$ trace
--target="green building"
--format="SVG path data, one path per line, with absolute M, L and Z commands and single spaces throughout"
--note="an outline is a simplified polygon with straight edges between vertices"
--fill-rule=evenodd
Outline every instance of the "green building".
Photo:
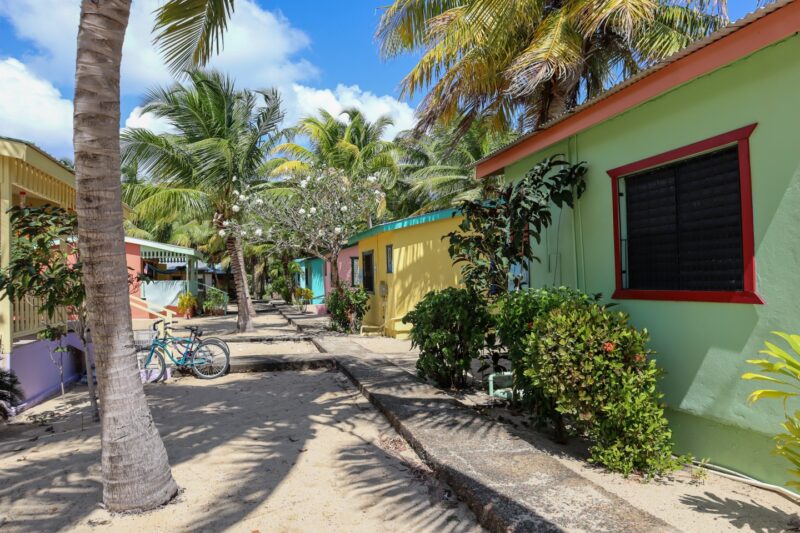
M 659 365 L 667 371 L 662 383 L 677 450 L 781 486 L 788 478 L 788 461 L 770 454 L 784 418 L 782 402 L 766 400 L 750 406 L 745 399 L 759 384 L 740 380 L 742 373 L 755 369 L 744 361 L 755 358 L 773 330 L 800 333 L 800 82 L 800 2 L 778 1 L 682 51 L 482 160 L 475 166 L 478 178 L 500 173 L 518 178 L 544 157 L 561 153 L 574 162 L 587 162 L 587 190 L 575 207 L 562 213 L 560 224 L 552 224 L 537 251 L 542 261 L 532 265 L 532 286 L 569 285 L 593 294 L 599 292 L 630 315 L 635 326 L 649 329 Z

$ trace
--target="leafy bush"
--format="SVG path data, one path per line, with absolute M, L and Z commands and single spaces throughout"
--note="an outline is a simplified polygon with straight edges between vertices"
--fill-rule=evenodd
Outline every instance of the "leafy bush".
M 11 371 L 0 368 L 0 419 L 7 420 L 12 413 L 12 408 L 20 403 L 24 397 L 17 376 Z
M 534 320 L 554 309 L 569 303 L 579 303 L 590 304 L 597 301 L 598 296 L 590 296 L 580 291 L 566 287 L 530 289 L 515 291 L 504 294 L 498 301 L 496 320 L 497 334 L 501 343 L 507 351 L 513 375 L 513 387 L 523 406 L 541 421 L 552 421 L 556 426 L 558 432 L 561 428 L 561 421 L 553 403 L 525 374 L 525 369 L 537 367 L 535 358 L 529 357 L 528 344 Z
M 416 365 L 420 377 L 433 379 L 439 386 L 460 388 L 466 386 L 466 377 L 472 359 L 479 357 L 485 345 L 487 332 L 493 327 L 492 319 L 482 299 L 474 292 L 467 289 L 448 288 L 441 291 L 431 291 L 401 320 L 405 324 L 412 324 L 411 334 L 412 346 L 420 348 L 420 355 Z
M 341 286 L 339 290 L 333 289 L 326 297 L 326 307 L 331 316 L 331 328 L 336 331 L 344 332 L 348 333 L 358 331 L 361 326 L 364 317 L 369 308 L 369 296 L 365 290 L 361 287 L 348 288 Z
M 296 287 L 294 290 L 294 299 L 299 308 L 304 312 L 313 299 L 313 293 L 310 288 Z
M 203 303 L 203 308 L 204 312 L 212 314 L 219 311 L 223 310 L 226 304 L 226 295 L 224 291 L 208 286 Z
M 753 402 L 766 398 L 783 400 L 786 421 L 782 425 L 786 432 L 775 436 L 776 443 L 774 453 L 783 457 L 790 461 L 795 467 L 788 471 L 800 480 L 800 410 L 795 410 L 793 415 L 789 413 L 787 404 L 788 400 L 800 396 L 800 335 L 793 335 L 775 331 L 774 334 L 782 338 L 789 346 L 793 354 L 770 342 L 765 342 L 765 349 L 759 352 L 767 356 L 771 359 L 762 359 L 748 360 L 747 362 L 758 366 L 764 374 L 760 374 L 749 372 L 742 375 L 742 379 L 765 381 L 785 387 L 789 390 L 765 389 L 756 390 L 749 396 L 748 401 Z M 786 485 L 800 490 L 800 481 L 789 481 Z
M 653 360 L 648 359 L 647 330 L 639 331 L 628 324 L 628 316 L 622 313 L 614 313 L 595 303 L 571 302 L 551 310 L 534 321 L 532 329 L 535 333 L 528 336 L 530 356 L 537 362 L 525 370 L 526 375 L 552 399 L 558 412 L 568 416 L 591 440 L 591 461 L 627 475 L 635 470 L 651 476 L 678 468 L 681 460 L 671 457 L 671 434 L 660 401 L 663 395 L 655 389 L 660 372 Z
M 183 314 L 191 312 L 197 305 L 197 301 L 195 297 L 191 293 L 187 291 L 180 294 L 178 298 L 177 307 L 179 313 Z

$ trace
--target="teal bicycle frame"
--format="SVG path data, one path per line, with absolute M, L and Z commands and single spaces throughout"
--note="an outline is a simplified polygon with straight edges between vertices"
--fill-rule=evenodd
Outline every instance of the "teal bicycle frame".
M 166 354 L 175 366 L 180 367 L 191 366 L 193 350 L 200 342 L 193 333 L 190 337 L 177 337 L 168 333 L 169 327 L 164 325 L 164 331 L 163 336 L 156 335 L 152 342 L 147 358 L 145 361 L 145 366 L 149 365 L 156 349 L 161 348 L 162 352 Z M 176 361 L 171 346 L 181 355 Z M 183 352 L 180 351 L 179 346 L 183 346 Z

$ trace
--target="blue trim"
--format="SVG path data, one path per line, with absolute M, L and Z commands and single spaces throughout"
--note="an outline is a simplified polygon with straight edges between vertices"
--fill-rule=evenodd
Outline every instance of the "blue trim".
M 395 230 L 414 226 L 453 217 L 459 214 L 459 209 L 447 209 L 389 222 L 384 223 L 364 231 L 351 238 L 348 242 L 348 246 L 351 246 L 366 238 L 382 233 Z

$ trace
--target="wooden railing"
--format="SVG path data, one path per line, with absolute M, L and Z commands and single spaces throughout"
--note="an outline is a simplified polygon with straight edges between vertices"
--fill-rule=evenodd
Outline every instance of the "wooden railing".
M 142 310 L 161 318 L 165 320 L 166 323 L 172 323 L 175 315 L 175 312 L 169 309 L 157 305 L 161 310 L 155 310 L 152 308 L 153 304 L 149 304 L 144 300 L 132 294 L 129 297 L 131 307 Z
M 48 324 L 66 324 L 67 320 L 67 314 L 66 309 L 61 309 L 57 311 L 52 320 L 47 317 L 45 313 L 38 313 L 39 303 L 38 299 L 24 299 L 13 303 L 13 319 L 12 334 L 13 338 L 17 338 L 34 334 L 42 330 Z

